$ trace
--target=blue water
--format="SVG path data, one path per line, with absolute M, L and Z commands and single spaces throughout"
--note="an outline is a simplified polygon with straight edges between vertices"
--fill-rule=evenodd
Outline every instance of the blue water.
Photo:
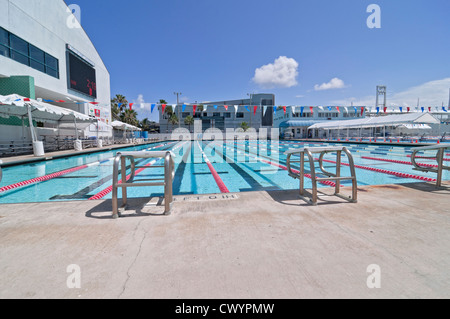
M 222 143 L 201 141 L 180 143 L 164 142 L 143 146 L 128 148 L 120 151 L 165 150 L 173 150 L 176 156 L 175 176 L 173 188 L 175 195 L 208 194 L 220 193 L 219 187 L 205 160 L 205 155 L 230 192 L 237 192 L 298 189 L 300 182 L 289 177 L 287 171 L 266 162 L 276 163 L 282 166 L 286 165 L 285 151 L 306 146 L 311 147 L 341 145 L 337 143 L 305 143 L 286 141 L 271 144 L 266 142 L 244 141 Z M 88 167 L 75 172 L 46 181 L 0 193 L 0 203 L 13 203 L 87 200 L 112 185 L 112 160 L 119 150 L 76 156 L 18 166 L 3 168 L 3 179 L 0 183 L 0 188 L 9 185 L 88 164 Z M 365 166 L 432 178 L 436 178 L 436 174 L 413 171 L 413 166 L 367 159 L 362 156 L 405 161 L 409 162 L 413 147 L 346 144 L 354 156 L 355 164 Z M 416 179 L 404 178 L 356 168 L 358 185 L 375 185 L 420 182 Z M 140 187 L 128 189 L 128 197 L 139 197 L 162 196 L 164 187 Z M 138 174 L 137 179 L 164 178 L 163 168 L 149 168 Z M 333 172 L 335 168 L 334 164 L 325 163 L 325 169 Z M 436 164 L 434 160 L 420 159 L 420 163 Z M 325 158 L 336 162 L 336 155 L 329 154 Z M 344 166 L 341 175 L 349 175 L 349 168 Z M 443 180 L 450 180 L 450 173 L 445 170 Z M 152 160 L 141 160 L 139 166 L 147 164 Z M 311 187 L 310 179 L 305 179 L 306 187 Z M 433 153 L 421 153 L 422 156 L 433 156 Z M 102 198 L 111 199 L 111 193 Z M 306 174 L 310 169 L 307 162 Z M 348 161 L 343 155 L 343 162 Z

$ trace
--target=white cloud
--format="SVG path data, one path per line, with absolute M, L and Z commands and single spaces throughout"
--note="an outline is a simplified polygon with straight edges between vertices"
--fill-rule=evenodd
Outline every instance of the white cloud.
M 322 85 L 315 85 L 315 88 L 314 86 L 315 91 L 321 91 L 325 90 L 338 89 L 345 88 L 346 86 L 343 80 L 342 80 L 338 78 L 332 78 L 330 82 L 321 84 Z
M 296 98 L 303 98 L 306 96 L 302 95 L 296 95 Z
M 292 87 L 297 85 L 298 70 L 299 64 L 295 59 L 284 56 L 281 56 L 275 60 L 274 63 L 265 65 L 255 70 L 255 75 L 252 82 L 254 82 L 262 87 L 267 88 L 271 88 L 278 87 L 287 88 Z
M 387 106 L 406 106 L 415 107 L 419 98 L 420 98 L 420 106 L 441 106 L 442 104 L 447 105 L 449 97 L 450 78 L 444 78 L 446 79 L 432 81 L 407 89 L 401 92 L 390 94 L 388 91 L 387 102 Z M 332 101 L 332 103 L 342 105 L 349 105 L 352 101 L 354 105 L 360 105 L 375 106 L 376 101 L 375 92 L 374 95 L 361 98 L 350 98 L 342 100 Z

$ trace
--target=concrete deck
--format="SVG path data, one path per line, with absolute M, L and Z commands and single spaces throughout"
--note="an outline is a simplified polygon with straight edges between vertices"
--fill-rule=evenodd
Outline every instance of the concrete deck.
M 130 208 L 122 219 L 111 220 L 111 201 L 103 201 L 0 205 L 0 298 L 274 298 L 450 298 L 450 183 L 438 190 L 431 184 L 412 184 L 362 187 L 359 192 L 359 203 L 351 204 L 326 195 L 317 207 L 309 206 L 297 198 L 296 192 L 259 192 L 234 194 L 239 198 L 219 199 L 207 196 L 185 198 L 178 196 L 171 216 L 158 216 L 164 208 L 145 205 L 148 200 L 132 199 Z M 372 264 L 380 265 L 381 272 L 381 288 L 369 289 L 366 284 L 368 276 L 367 267 Z M 69 289 L 67 267 L 72 264 L 80 265 L 81 273 L 81 289 Z

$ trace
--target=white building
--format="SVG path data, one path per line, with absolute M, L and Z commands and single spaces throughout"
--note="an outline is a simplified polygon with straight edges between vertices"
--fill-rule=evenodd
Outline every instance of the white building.
M 66 101 L 62 103 L 50 102 L 61 107 L 68 108 L 88 115 L 97 116 L 102 122 L 111 123 L 110 90 L 110 75 L 95 47 L 66 4 L 63 0 L 0 0 L 0 95 L 18 94 L 25 97 L 50 101 Z M 0 118 L 0 140 L 16 140 L 30 138 L 22 135 L 23 131 L 17 123 Z M 82 131 L 82 137 L 92 137 L 97 136 L 97 130 L 94 124 Z M 105 126 L 98 136 L 111 136 L 112 130 Z M 41 128 L 38 133 L 46 131 Z
M 366 114 L 366 108 L 363 106 L 345 107 L 329 106 L 324 107 L 320 106 L 287 106 L 285 107 L 278 107 L 275 115 L 274 116 L 274 127 L 279 128 L 281 137 L 284 138 L 326 138 L 327 132 L 316 130 L 309 130 L 309 128 L 315 124 L 331 121 L 350 120 L 361 118 L 365 118 Z

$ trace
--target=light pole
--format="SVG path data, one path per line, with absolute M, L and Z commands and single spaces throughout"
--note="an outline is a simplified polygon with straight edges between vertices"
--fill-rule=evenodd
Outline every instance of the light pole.
M 177 105 L 176 105 L 178 117 L 179 125 L 179 129 L 181 126 L 181 121 L 179 107 L 178 108 L 179 102 L 179 96 L 183 94 L 180 92 L 174 92 L 174 95 L 178 96 L 177 97 Z

